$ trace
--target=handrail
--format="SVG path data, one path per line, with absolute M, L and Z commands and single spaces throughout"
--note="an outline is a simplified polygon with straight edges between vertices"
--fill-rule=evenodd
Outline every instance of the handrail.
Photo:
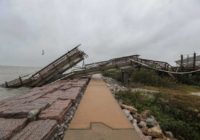
M 169 73 L 173 74 L 178 75 L 190 74 L 200 72 L 200 69 L 192 71 L 186 72 L 177 72 L 166 70 L 159 69 L 153 68 L 146 64 L 133 60 L 131 60 L 131 61 L 140 65 L 147 68 L 152 69 L 156 71 L 165 72 L 165 73 Z
M 65 54 L 68 54 L 73 51 L 75 50 L 80 46 L 82 45 L 80 44 L 78 45 L 71 50 L 66 53 L 55 60 L 40 70 L 31 76 L 33 77 L 39 73 L 44 70 L 52 64 L 54 63 L 63 57 L 67 55 Z

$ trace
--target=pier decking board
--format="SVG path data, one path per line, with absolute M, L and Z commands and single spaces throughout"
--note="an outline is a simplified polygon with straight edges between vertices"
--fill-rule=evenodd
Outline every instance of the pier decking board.
M 10 87 L 10 88 L 17 87 L 26 86 L 31 87 L 35 87 L 42 86 L 59 78 L 61 74 L 62 74 L 67 70 L 71 68 L 83 60 L 86 55 L 83 51 L 82 51 L 77 48 L 81 45 L 79 45 L 77 46 L 60 57 L 43 68 L 37 72 L 31 75 L 31 74 L 23 76 L 24 77 L 19 77 L 11 81 L 7 82 L 4 82 L 6 83 L 0 86 L 7 87 L 7 88 Z

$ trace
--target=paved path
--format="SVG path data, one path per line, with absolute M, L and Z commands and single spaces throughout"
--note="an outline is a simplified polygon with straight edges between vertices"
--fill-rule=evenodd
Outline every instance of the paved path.
M 83 97 L 76 113 L 69 127 L 69 130 L 67 130 L 65 136 L 64 140 L 91 140 L 89 139 L 96 140 L 119 140 L 123 139 L 128 140 L 139 140 L 139 139 L 131 123 L 126 118 L 117 102 L 112 95 L 110 91 L 103 80 L 99 79 L 95 79 L 93 78 L 90 82 Z

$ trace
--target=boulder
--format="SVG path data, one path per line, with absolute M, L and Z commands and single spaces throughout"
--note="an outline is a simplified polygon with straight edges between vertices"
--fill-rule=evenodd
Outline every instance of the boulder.
M 144 119 L 147 119 L 149 116 L 150 118 L 151 112 L 150 110 L 146 110 L 141 113 L 141 117 Z
M 133 114 L 133 119 L 134 117 L 137 121 L 138 122 L 142 121 L 142 119 L 141 115 L 136 113 L 137 114 Z
M 147 126 L 146 122 L 142 121 L 141 120 L 139 124 L 138 122 L 138 126 L 141 128 L 146 128 Z
M 32 121 L 37 119 L 37 117 L 40 111 L 39 109 L 33 109 L 35 110 L 31 110 L 28 114 L 27 118 Z
M 0 118 L 0 140 L 8 140 L 14 135 L 16 134 L 14 133 L 21 131 L 26 124 L 27 123 L 27 119 L 8 119 Z
M 151 136 L 155 138 L 163 138 L 163 134 L 161 128 L 160 129 L 159 125 L 153 127 L 149 129 L 148 128 L 147 135 Z
M 156 138 L 152 140 L 171 140 L 171 139 L 164 137 L 162 138 Z
M 135 129 L 135 130 L 140 138 L 142 140 L 152 140 L 148 138 L 150 137 L 145 136 L 143 132 L 141 130 L 137 125 L 137 120 L 134 119 L 133 122 L 133 126 Z
M 128 110 L 132 113 L 133 113 L 133 114 L 137 112 L 137 109 L 132 106 L 124 105 L 126 104 L 121 104 L 121 108 L 123 109 L 127 109 Z
M 123 109 L 123 111 L 127 118 L 130 116 L 130 111 L 126 109 Z
M 152 136 L 146 136 L 146 139 L 148 140 L 152 140 L 153 139 Z
M 12 138 L 11 140 L 50 140 L 53 136 L 55 133 L 57 129 L 57 122 L 54 120 L 40 120 L 38 121 L 34 121 L 28 124 L 23 130 L 18 133 L 13 137 Z
M 154 117 L 152 116 L 151 116 L 146 119 L 146 123 L 149 128 L 156 126 L 158 124 Z
M 132 122 L 133 120 L 133 119 L 132 115 L 129 115 L 128 118 L 128 120 Z
M 172 132 L 170 131 L 165 131 L 165 133 L 166 137 L 170 138 L 174 138 L 174 136 Z
M 146 127 L 142 127 L 144 128 L 141 128 L 142 133 L 146 135 L 148 135 L 148 128 Z

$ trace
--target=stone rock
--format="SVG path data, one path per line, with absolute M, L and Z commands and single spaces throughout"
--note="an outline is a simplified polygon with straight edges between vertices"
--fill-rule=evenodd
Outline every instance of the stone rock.
M 57 124 L 58 123 L 54 120 L 38 120 L 40 121 L 35 121 L 28 124 L 22 131 L 18 133 L 13 137 L 12 138 L 11 140 L 46 140 L 52 138 L 55 133 Z
M 151 111 L 150 110 L 146 110 L 141 113 L 141 117 L 144 119 L 148 119 L 146 118 L 150 117 Z
M 141 115 L 136 113 L 137 114 L 133 114 L 133 118 L 134 118 L 138 121 L 136 122 L 140 122 L 142 120 Z
M 146 135 L 148 135 L 148 128 L 146 127 L 142 128 L 141 129 L 142 133 Z
M 133 122 L 133 126 L 135 129 L 135 130 L 140 138 L 142 140 L 151 140 L 147 138 L 149 137 L 146 137 L 139 127 L 137 125 L 137 120 L 134 119 Z
M 15 133 L 19 131 L 26 125 L 27 119 L 8 119 L 0 118 L 0 140 L 7 140 L 11 138 Z
M 121 104 L 122 109 L 126 109 L 130 111 L 130 112 L 134 114 L 135 113 L 137 112 L 137 109 L 131 106 L 125 105 L 126 104 Z
M 133 120 L 133 119 L 132 115 L 129 115 L 128 120 L 132 122 Z
M 139 121 L 141 122 L 137 125 L 141 128 L 146 128 L 147 126 L 146 122 L 142 121 Z
M 171 140 L 171 139 L 164 137 L 162 138 L 156 138 L 152 140 Z
M 36 120 L 38 113 L 39 115 L 40 110 L 36 109 L 35 110 L 31 110 L 28 114 L 27 118 L 30 120 Z
M 66 113 L 71 106 L 72 105 L 71 100 L 58 100 L 48 108 L 41 112 L 39 116 L 40 119 L 54 119 L 60 122 L 64 119 Z
M 161 128 L 159 126 L 155 126 L 153 127 L 149 129 L 148 128 L 147 135 L 151 136 L 155 138 L 163 138 L 163 134 Z
M 150 127 L 156 126 L 158 124 L 154 117 L 152 116 L 148 118 L 147 117 L 146 122 L 147 126 Z
M 165 131 L 165 135 L 169 138 L 174 138 L 174 136 L 172 132 L 170 131 Z
M 127 118 L 128 117 L 130 116 L 130 111 L 126 109 L 123 109 L 123 111 Z
M 146 136 L 146 139 L 148 140 L 152 140 L 153 139 L 152 136 Z

